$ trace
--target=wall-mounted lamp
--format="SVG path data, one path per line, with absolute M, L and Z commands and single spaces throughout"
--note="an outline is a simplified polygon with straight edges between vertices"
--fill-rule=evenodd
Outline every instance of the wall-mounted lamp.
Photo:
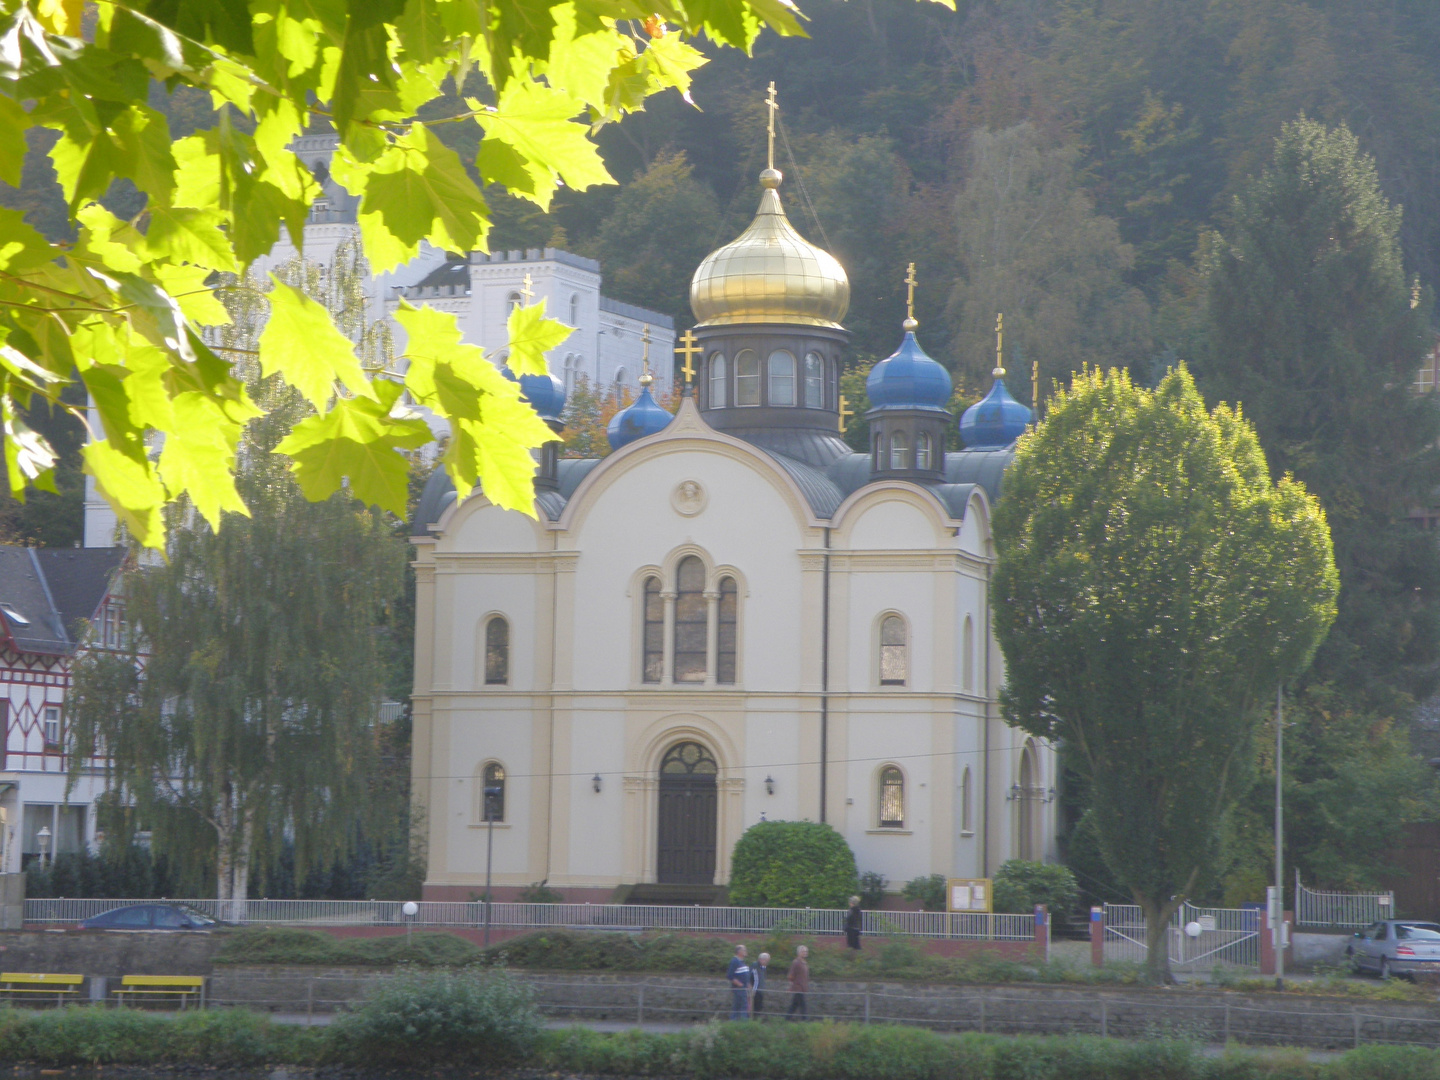
M 602 789 L 602 777 L 597 773 L 592 777 L 592 786 L 595 793 L 599 794 Z
M 1056 790 L 1051 786 L 1047 791 L 1043 801 L 1048 804 L 1053 802 L 1056 797 Z
M 767 795 L 773 795 L 775 790 L 775 782 L 772 776 L 767 775 L 764 781 Z
M 1006 797 L 1008 801 L 1017 801 L 1024 797 L 1024 789 L 1017 783 L 1012 785 Z

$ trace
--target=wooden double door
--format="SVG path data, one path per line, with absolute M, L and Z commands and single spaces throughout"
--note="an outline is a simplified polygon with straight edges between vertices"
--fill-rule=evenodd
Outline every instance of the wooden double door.
M 657 879 L 660 884 L 714 884 L 717 850 L 718 768 L 713 755 L 698 742 L 681 742 L 670 748 L 661 763 L 659 781 Z

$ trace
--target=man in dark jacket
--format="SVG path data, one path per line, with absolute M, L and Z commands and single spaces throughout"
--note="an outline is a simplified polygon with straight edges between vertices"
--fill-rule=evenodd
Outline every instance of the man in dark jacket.
M 751 1018 L 758 1018 L 763 1010 L 764 992 L 766 985 L 767 969 L 770 958 L 770 954 L 762 952 L 757 959 L 757 963 L 752 969 L 753 993 L 751 1007 Z
M 861 947 L 860 939 L 863 916 L 860 906 L 861 898 L 857 896 L 852 896 L 849 901 L 849 907 L 844 922 L 844 929 L 847 946 L 858 951 Z
M 747 948 L 743 945 L 738 945 L 728 966 L 726 976 L 732 992 L 732 1003 L 731 1020 L 742 1020 L 749 1019 L 749 996 L 753 981 L 752 970 L 747 961 Z

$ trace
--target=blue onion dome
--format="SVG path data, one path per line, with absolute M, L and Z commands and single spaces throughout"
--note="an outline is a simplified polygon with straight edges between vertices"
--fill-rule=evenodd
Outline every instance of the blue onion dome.
M 896 352 L 873 367 L 866 380 L 866 393 L 872 409 L 890 410 L 907 409 L 946 410 L 952 391 L 952 381 L 944 367 L 926 354 L 917 342 L 911 320 L 907 320 L 905 336 Z
M 523 397 L 529 402 L 543 420 L 560 420 L 566 401 L 566 395 L 563 382 L 557 376 L 548 373 L 541 375 L 522 375 L 519 380 Z
M 617 450 L 626 445 L 641 438 L 658 433 L 666 428 L 673 418 L 672 414 L 661 407 L 651 395 L 647 379 L 637 400 L 625 409 L 616 413 L 607 425 L 606 434 L 612 450 Z
M 966 449 L 979 450 L 1002 449 L 1009 446 L 1026 430 L 1032 419 L 1032 410 L 1011 397 L 1002 378 L 998 374 L 991 388 L 985 397 L 964 412 L 959 427 Z

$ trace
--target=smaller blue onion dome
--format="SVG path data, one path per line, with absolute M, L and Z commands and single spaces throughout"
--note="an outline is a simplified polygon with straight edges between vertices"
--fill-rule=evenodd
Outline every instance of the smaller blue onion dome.
M 913 320 L 907 320 L 907 329 L 902 343 L 894 354 L 874 366 L 867 377 L 866 392 L 872 410 L 924 409 L 944 411 L 949 401 L 953 382 L 944 367 L 928 356 L 918 344 L 912 326 Z
M 607 426 L 606 435 L 612 449 L 616 450 L 638 439 L 655 434 L 665 429 L 673 418 L 672 414 L 661 407 L 653 398 L 647 383 L 634 403 L 614 415 Z
M 523 375 L 519 379 L 522 394 L 543 420 L 559 420 L 567 400 L 563 382 L 557 376 L 548 373 L 541 375 Z
M 959 427 L 966 449 L 986 450 L 1007 448 L 1025 431 L 1032 419 L 1031 409 L 1012 398 L 1002 378 L 997 376 L 990 390 L 984 398 L 967 409 L 962 416 Z

